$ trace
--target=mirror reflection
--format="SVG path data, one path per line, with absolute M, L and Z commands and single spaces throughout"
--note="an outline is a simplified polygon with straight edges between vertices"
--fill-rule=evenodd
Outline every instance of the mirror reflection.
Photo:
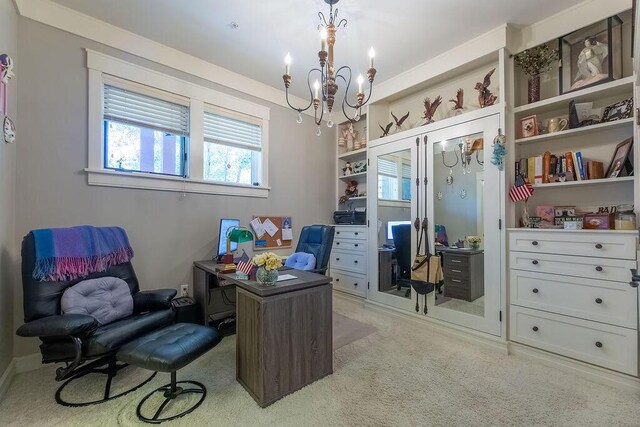
M 410 276 L 411 270 L 411 194 L 412 190 L 411 181 L 411 151 L 408 149 L 394 153 L 379 156 L 377 160 L 378 170 L 377 182 L 378 196 L 378 255 L 379 277 L 378 283 L 379 291 L 402 298 L 411 298 Z
M 484 142 L 483 133 L 433 143 L 434 157 L 433 166 L 434 216 L 433 220 L 436 252 L 442 257 L 444 282 L 436 291 L 435 302 L 437 306 L 479 316 L 484 316 L 484 250 L 483 243 L 484 231 L 483 227 L 484 167 Z

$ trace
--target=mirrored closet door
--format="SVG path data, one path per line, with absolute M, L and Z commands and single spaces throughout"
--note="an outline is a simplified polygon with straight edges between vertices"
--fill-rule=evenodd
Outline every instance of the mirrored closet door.
M 435 290 L 430 300 L 429 314 L 436 318 L 492 334 L 500 335 L 501 253 L 501 232 L 499 224 L 502 195 L 499 169 L 490 163 L 493 139 L 498 134 L 499 120 L 498 115 L 476 120 L 429 133 L 426 146 L 428 159 L 427 211 L 431 252 L 440 256 L 444 281 Z

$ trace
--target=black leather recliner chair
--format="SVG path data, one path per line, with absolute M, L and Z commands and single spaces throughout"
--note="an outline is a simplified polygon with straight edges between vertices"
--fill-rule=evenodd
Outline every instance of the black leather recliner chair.
M 155 372 L 147 380 L 133 388 L 114 396 L 110 396 L 111 381 L 118 371 L 128 365 L 116 363 L 115 354 L 120 347 L 129 342 L 154 331 L 174 323 L 175 316 L 170 303 L 177 291 L 173 289 L 165 289 L 149 291 L 141 291 L 131 262 L 111 267 L 105 271 L 72 281 L 42 282 L 33 278 L 35 262 L 35 243 L 33 234 L 29 233 L 22 241 L 22 276 L 24 299 L 24 314 L 25 324 L 18 328 L 17 335 L 24 337 L 39 337 L 42 342 L 40 346 L 43 363 L 65 363 L 56 372 L 56 381 L 66 380 L 56 392 L 56 402 L 68 406 L 82 406 L 102 402 L 119 397 L 140 387 L 153 378 Z M 134 304 L 134 311 L 133 315 L 102 326 L 91 316 L 80 314 L 61 314 L 61 298 L 66 289 L 83 280 L 108 276 L 116 277 L 125 281 L 129 286 Z M 61 393 L 65 386 L 75 379 L 93 372 L 107 374 L 107 379 L 103 399 L 80 403 L 65 402 L 61 397 Z
M 309 271 L 316 273 L 325 274 L 329 261 L 335 233 L 335 227 L 326 225 L 312 225 L 302 227 L 300 237 L 295 252 L 304 252 L 313 254 L 316 259 L 316 268 Z

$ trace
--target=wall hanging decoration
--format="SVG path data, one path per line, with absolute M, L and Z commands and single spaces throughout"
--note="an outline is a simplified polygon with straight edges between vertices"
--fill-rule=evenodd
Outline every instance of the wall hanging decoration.
M 443 194 L 440 190 L 436 195 L 436 197 L 438 200 L 442 200 L 443 198 Z
M 454 111 L 454 115 L 458 115 L 462 113 L 463 112 L 464 92 L 462 88 L 458 88 L 456 95 L 456 99 L 450 99 L 449 102 L 453 103 L 452 111 Z
M 3 53 L 0 57 L 0 109 L 1 109 L 0 113 L 4 115 L 8 114 L 7 107 L 7 86 L 9 82 L 15 75 L 13 69 L 13 61 L 9 55 Z
M 498 129 L 498 135 L 494 138 L 492 147 L 493 149 L 492 154 L 491 163 L 495 166 L 501 171 L 505 170 L 504 169 L 504 158 L 507 152 L 506 145 L 506 137 L 502 133 L 501 129 Z
M 307 85 L 313 96 L 305 107 L 294 107 L 289 100 L 289 88 L 292 82 L 291 69 L 291 57 L 288 53 L 285 58 L 285 73 L 283 77 L 285 88 L 286 101 L 290 108 L 298 112 L 298 123 L 302 123 L 302 113 L 313 106 L 314 110 L 314 121 L 318 127 L 316 135 L 321 136 L 320 126 L 326 110 L 329 116 L 327 127 L 333 127 L 332 113 L 335 100 L 339 87 L 337 81 L 341 79 L 346 85 L 341 104 L 342 113 L 351 121 L 360 121 L 363 106 L 367 104 L 372 94 L 372 86 L 376 73 L 374 66 L 375 51 L 372 47 L 369 51 L 369 63 L 367 73 L 367 78 L 369 82 L 368 95 L 366 101 L 363 86 L 364 78 L 361 74 L 357 78 L 358 86 L 355 103 L 348 100 L 349 91 L 352 81 L 352 68 L 346 65 L 336 68 L 334 62 L 334 46 L 336 42 L 336 34 L 339 27 L 346 27 L 347 19 L 337 19 L 339 10 L 332 7 L 340 0 L 323 0 L 330 6 L 328 20 L 322 12 L 317 13 L 320 19 L 319 26 L 321 43 L 318 55 L 320 68 L 313 68 L 308 72 Z M 347 106 L 354 111 L 351 117 L 346 111 Z M 312 89 L 312 75 L 316 75 L 316 79 Z
M 521 69 L 524 74 L 528 77 L 528 103 L 532 103 L 540 100 L 540 89 L 541 75 L 548 72 L 552 66 L 558 59 L 558 49 L 552 49 L 548 44 L 544 44 L 526 50 L 515 55 L 514 58 L 515 65 Z
M 465 199 L 467 196 L 467 191 L 465 189 L 461 189 L 459 193 L 459 195 L 461 199 Z
M 560 38 L 559 43 L 561 58 L 561 65 L 559 69 L 559 82 L 561 94 L 611 81 L 621 77 L 622 69 L 622 20 L 617 16 L 612 16 L 589 26 L 573 32 Z
M 450 165 L 445 162 L 445 156 L 446 152 L 445 147 L 445 142 L 447 141 L 444 141 L 441 153 L 442 158 L 442 162 L 444 166 L 449 168 L 449 174 L 446 178 L 446 182 L 448 185 L 452 185 L 454 180 L 453 175 L 453 167 L 454 167 L 458 164 L 460 159 L 458 157 L 456 152 L 455 151 L 455 146 L 453 151 L 455 158 L 455 163 L 454 163 Z
M 487 107 L 495 104 L 497 100 L 497 96 L 494 95 L 489 89 L 491 82 L 491 75 L 495 72 L 495 68 L 494 68 L 486 74 L 484 78 L 483 82 L 476 83 L 475 88 L 479 93 L 478 97 L 478 101 L 481 108 Z
M 433 103 L 428 96 L 423 102 L 425 111 L 423 117 L 427 121 L 423 124 L 426 125 L 434 122 L 433 118 L 437 109 L 441 105 L 442 99 L 440 95 L 433 100 Z

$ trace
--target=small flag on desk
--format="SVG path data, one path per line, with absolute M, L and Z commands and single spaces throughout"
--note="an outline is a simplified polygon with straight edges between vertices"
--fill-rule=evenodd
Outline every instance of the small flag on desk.
M 236 267 L 236 271 L 239 272 L 249 275 L 253 267 L 253 265 L 251 261 L 247 255 L 246 256 L 246 252 L 240 259 L 237 264 Z
M 531 184 L 520 175 L 516 175 L 516 180 L 514 184 L 509 191 L 509 196 L 512 202 L 526 200 L 533 195 L 534 190 Z

